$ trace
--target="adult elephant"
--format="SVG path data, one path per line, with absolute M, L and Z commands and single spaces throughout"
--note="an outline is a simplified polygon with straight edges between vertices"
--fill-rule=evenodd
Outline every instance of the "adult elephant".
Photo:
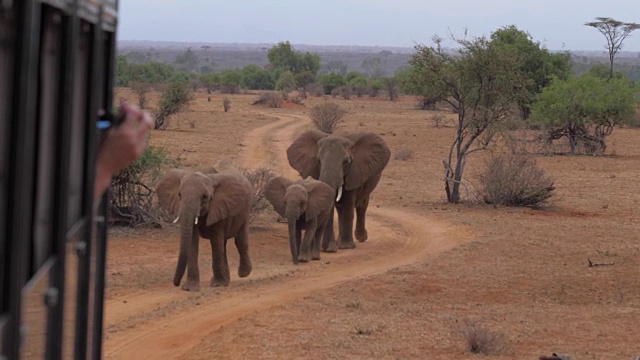
M 330 185 L 335 192 L 335 207 L 338 213 L 339 233 L 339 241 L 336 243 L 333 227 L 333 206 L 325 228 L 322 244 L 322 250 L 328 252 L 336 252 L 338 248 L 343 249 L 351 249 L 356 247 L 353 237 L 354 208 L 357 215 L 355 238 L 361 242 L 367 241 L 368 236 L 365 226 L 367 209 L 369 202 L 370 195 L 380 180 L 382 171 L 388 163 L 390 156 L 390 149 L 381 137 L 371 132 L 361 132 L 346 134 L 329 134 L 316 130 L 309 130 L 302 133 L 287 149 L 287 155 L 289 163 L 303 178 L 310 176 Z
M 166 173 L 156 186 L 156 191 L 160 206 L 168 211 L 180 221 L 180 250 L 173 283 L 179 287 L 186 268 L 187 272 L 187 280 L 181 288 L 187 291 L 196 291 L 200 290 L 198 258 L 199 237 L 209 239 L 212 247 L 213 275 L 211 287 L 228 286 L 230 278 L 226 249 L 227 240 L 233 237 L 240 256 L 238 275 L 243 278 L 251 274 L 252 266 L 249 255 L 248 238 L 249 215 L 253 198 L 253 193 L 251 185 L 247 178 L 227 161 L 223 161 L 208 169 L 209 173 L 172 169 Z

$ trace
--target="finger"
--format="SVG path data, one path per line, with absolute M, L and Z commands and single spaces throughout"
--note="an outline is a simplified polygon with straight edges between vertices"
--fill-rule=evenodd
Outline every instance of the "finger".
M 141 111 L 140 110 L 137 106 L 128 104 L 123 104 L 123 110 L 125 114 L 125 118 L 122 124 L 126 123 L 129 125 L 131 125 L 139 123 L 139 119 L 141 115 Z
M 145 111 L 142 111 L 142 116 L 140 121 L 145 125 L 147 129 L 151 129 L 153 126 L 153 120 L 149 113 Z

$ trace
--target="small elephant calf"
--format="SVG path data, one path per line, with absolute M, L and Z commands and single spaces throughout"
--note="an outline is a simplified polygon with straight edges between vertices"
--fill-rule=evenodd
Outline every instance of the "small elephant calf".
M 308 262 L 310 258 L 314 260 L 320 260 L 320 244 L 327 221 L 332 212 L 335 191 L 325 183 L 309 177 L 295 181 L 282 177 L 274 177 L 265 186 L 265 197 L 272 205 L 278 214 L 287 219 L 289 232 L 289 237 L 292 259 L 295 264 L 299 262 Z M 302 241 L 302 229 L 306 231 Z

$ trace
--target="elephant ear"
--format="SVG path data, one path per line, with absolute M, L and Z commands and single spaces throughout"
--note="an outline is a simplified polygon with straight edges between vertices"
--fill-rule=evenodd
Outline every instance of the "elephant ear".
M 273 178 L 269 180 L 265 186 L 265 198 L 271 203 L 275 210 L 280 216 L 285 217 L 285 204 L 284 200 L 286 189 L 294 182 L 284 177 L 279 176 Z
M 345 190 L 352 190 L 361 186 L 370 178 L 375 175 L 380 173 L 386 166 L 390 158 L 390 149 L 381 137 L 371 132 L 361 132 L 344 136 L 353 142 L 352 153 L 352 162 L 348 172 L 345 178 Z
M 334 203 L 335 196 L 335 192 L 333 188 L 327 184 L 323 182 L 315 180 L 306 181 L 302 184 L 307 188 L 308 194 L 308 202 L 305 214 L 307 219 L 316 218 L 323 212 L 330 210 Z
M 209 203 L 206 225 L 210 226 L 224 219 L 238 215 L 244 209 L 251 204 L 245 205 L 251 195 L 251 191 L 241 179 L 234 175 L 220 174 L 208 174 L 207 176 L 212 180 L 213 194 L 212 198 Z
M 170 212 L 172 217 L 177 217 L 179 213 L 180 200 L 178 194 L 180 185 L 182 178 L 188 174 L 188 171 L 177 169 L 171 169 L 166 173 L 156 185 L 156 192 L 159 201 L 159 205 L 164 209 Z
M 319 176 L 319 172 L 320 168 L 317 156 L 319 148 L 318 145 L 318 141 L 329 135 L 318 130 L 309 130 L 304 132 L 291 144 L 287 150 L 287 156 L 290 166 L 299 172 L 303 179 L 309 176 L 317 179 Z

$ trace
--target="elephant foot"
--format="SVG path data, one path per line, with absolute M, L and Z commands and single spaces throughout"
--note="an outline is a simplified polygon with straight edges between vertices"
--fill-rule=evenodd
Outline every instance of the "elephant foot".
M 340 241 L 339 245 L 339 249 L 352 249 L 356 248 L 356 244 L 355 244 L 352 239 L 351 241 Z
M 229 284 L 229 280 L 222 280 L 216 279 L 214 276 L 211 281 L 211 287 L 227 287 Z
M 356 228 L 355 235 L 356 239 L 360 242 L 365 242 L 368 238 L 368 234 L 366 230 L 367 229 L 363 229 L 362 231 L 360 231 L 357 229 Z
M 335 241 L 333 241 L 329 243 L 327 247 L 323 249 L 324 252 L 329 253 L 336 253 L 338 249 Z
M 309 256 L 305 256 L 299 255 L 298 258 L 298 262 L 305 263 L 309 262 Z
M 313 252 L 312 252 L 311 256 L 311 260 L 320 260 L 320 255 L 319 251 L 315 251 Z
M 238 273 L 239 277 L 243 278 L 248 276 L 251 273 L 252 269 L 252 264 L 249 262 L 244 262 L 239 266 Z
M 182 285 L 181 289 L 185 291 L 192 291 L 197 292 L 195 291 L 200 291 L 200 286 L 199 281 L 195 280 L 188 280 Z

